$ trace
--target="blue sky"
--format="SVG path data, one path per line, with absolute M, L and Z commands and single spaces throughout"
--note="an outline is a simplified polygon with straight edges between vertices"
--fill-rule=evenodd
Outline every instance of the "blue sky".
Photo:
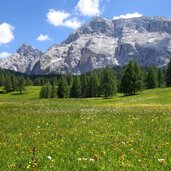
M 115 16 L 127 15 L 125 17 L 137 17 L 142 15 L 147 16 L 161 16 L 171 18 L 171 0 L 0 0 L 0 58 L 6 57 L 11 53 L 15 52 L 16 49 L 23 43 L 31 44 L 34 48 L 38 48 L 44 52 L 50 46 L 54 43 L 59 43 L 66 39 L 71 32 L 75 29 L 79 27 L 90 20 L 94 16 L 99 16 L 111 19 Z

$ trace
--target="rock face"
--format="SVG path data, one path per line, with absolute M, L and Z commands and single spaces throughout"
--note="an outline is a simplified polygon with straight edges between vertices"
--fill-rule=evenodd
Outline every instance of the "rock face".
M 126 19 L 109 20 L 103 18 L 95 17 L 88 23 L 84 25 L 80 28 L 74 32 L 63 42 L 59 45 L 54 44 L 45 52 L 40 59 L 41 53 L 39 57 L 35 59 L 34 57 L 30 60 L 28 69 L 21 67 L 19 71 L 35 74 L 63 73 L 68 73 L 78 74 L 93 70 L 93 69 L 102 68 L 108 65 L 119 65 L 123 66 L 131 59 L 136 60 L 140 65 L 147 66 L 154 65 L 158 66 L 162 66 L 166 65 L 171 57 L 171 20 L 160 17 L 148 18 L 150 17 L 145 17 Z M 15 65 L 19 65 L 14 61 L 18 61 L 13 59 L 9 68 L 7 69 L 13 69 Z M 18 51 L 17 49 L 17 53 L 14 57 L 15 59 L 20 57 L 25 58 L 21 53 L 17 57 Z
M 14 54 L 7 58 L 1 61 L 0 62 L 0 68 L 11 70 L 18 72 L 29 74 L 30 74 L 34 66 L 39 60 L 43 53 L 37 49 L 33 49 L 30 45 L 22 44 L 17 50 Z

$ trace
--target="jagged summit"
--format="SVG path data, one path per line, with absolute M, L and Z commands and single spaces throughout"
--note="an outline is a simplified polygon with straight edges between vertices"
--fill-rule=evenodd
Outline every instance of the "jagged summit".
M 35 64 L 40 58 L 43 54 L 42 52 L 37 49 L 32 48 L 32 46 L 27 44 L 22 44 L 16 51 L 14 54 L 7 58 L 1 61 L 0 62 L 0 67 L 4 69 L 14 70 L 15 71 L 28 74 L 32 71 L 32 69 Z
M 28 45 L 22 45 L 22 48 L 17 50 L 17 54 L 19 54 L 18 59 L 19 60 L 25 56 L 28 58 L 33 58 L 38 60 L 30 60 L 29 65 L 33 66 L 28 70 L 26 69 L 26 72 L 34 74 L 64 73 L 68 72 L 76 74 L 87 72 L 98 68 L 102 68 L 108 65 L 124 65 L 131 59 L 136 60 L 140 64 L 146 66 L 154 65 L 158 66 L 162 66 L 166 65 L 171 57 L 171 20 L 161 17 L 149 17 L 143 16 L 138 18 L 120 19 L 113 19 L 111 20 L 99 17 L 93 17 L 91 21 L 82 26 L 69 35 L 70 36 L 59 45 L 55 44 L 50 47 L 42 56 L 40 51 L 34 50 Z M 8 59 L 6 61 L 6 66 L 13 70 L 13 66 L 20 66 L 18 60 L 9 65 Z M 4 67 L 1 61 L 0 66 Z M 25 72 L 25 70 L 21 71 Z

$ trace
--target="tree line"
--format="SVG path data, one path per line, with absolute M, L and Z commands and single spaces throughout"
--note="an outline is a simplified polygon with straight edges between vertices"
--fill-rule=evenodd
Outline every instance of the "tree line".
M 64 75 L 40 76 L 29 76 L 5 70 L 0 70 L 0 85 L 5 93 L 8 93 L 12 91 L 18 91 L 21 93 L 24 91 L 26 86 L 42 86 L 40 93 L 40 98 L 57 98 L 55 97 L 64 98 L 78 98 L 83 97 L 81 98 L 94 97 L 100 97 L 104 96 L 105 98 L 109 98 L 115 95 L 119 92 L 120 93 L 124 93 L 124 95 L 133 95 L 145 89 L 151 89 L 159 87 L 171 86 L 171 60 L 166 67 L 162 68 L 158 68 L 154 66 L 148 67 L 140 67 L 137 63 L 133 61 L 129 61 L 129 63 L 123 67 L 117 66 L 112 68 L 108 67 L 80 75 L 74 75 L 68 74 Z
M 117 94 L 117 92 L 124 93 L 124 95 L 134 95 L 141 91 L 145 89 L 150 89 L 167 86 L 171 86 L 171 60 L 166 69 L 160 68 L 155 67 L 155 66 L 143 68 L 139 66 L 136 62 L 129 61 L 129 63 L 122 68 L 116 67 L 114 71 L 112 68 L 107 67 L 104 69 L 94 71 L 90 73 L 83 74 L 79 76 L 66 75 L 62 75 L 57 83 L 53 82 L 51 83 L 49 82 L 43 86 L 40 92 L 40 98 L 53 98 L 57 97 L 62 98 L 73 98 L 100 97 L 104 96 L 105 98 L 109 98 Z

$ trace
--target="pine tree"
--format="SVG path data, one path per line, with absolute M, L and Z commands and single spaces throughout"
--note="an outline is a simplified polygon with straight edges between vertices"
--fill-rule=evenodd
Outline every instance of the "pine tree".
M 165 80 L 166 78 L 166 85 L 167 87 L 171 87 L 171 58 L 170 61 L 168 64 L 166 71 Z
M 147 76 L 146 85 L 148 89 L 152 89 L 158 87 L 158 78 L 157 71 L 155 67 L 151 67 L 149 71 Z
M 164 76 L 163 71 L 160 67 L 158 70 L 158 85 L 159 87 L 163 87 L 164 85 Z
M 88 86 L 88 76 L 86 74 L 82 74 L 84 75 L 81 75 L 81 97 L 89 97 Z
M 25 83 L 25 78 L 22 76 L 21 75 L 18 81 L 18 84 L 17 89 L 20 93 L 21 95 L 22 93 L 22 92 L 26 90 Z
M 42 98 L 46 98 L 47 96 L 46 86 L 45 85 L 43 86 L 42 87 L 40 91 L 39 97 Z
M 97 97 L 98 96 L 99 84 L 99 80 L 96 73 L 91 73 L 90 78 L 88 83 L 88 87 L 89 97 Z
M 65 77 L 63 76 L 62 75 L 59 81 L 57 92 L 59 98 L 68 98 L 69 96 L 69 87 Z
M 56 86 L 56 81 L 53 81 L 52 83 L 51 94 L 51 98 L 56 98 L 57 97 Z
M 27 76 L 26 82 L 26 86 L 32 86 L 33 84 L 32 80 L 28 77 Z
M 74 79 L 73 84 L 71 90 L 70 96 L 74 98 L 79 98 L 81 95 L 81 86 L 80 77 L 79 76 L 75 76 Z
M 12 85 L 10 77 L 6 77 L 4 83 L 4 88 L 3 88 L 6 93 L 8 93 L 12 91 Z
M 131 61 L 129 61 L 129 62 L 125 67 L 125 69 L 122 77 L 121 84 L 121 92 L 122 92 L 126 95 L 134 95 L 139 91 L 142 89 L 143 85 L 143 80 L 142 73 L 137 63 L 135 61 L 135 63 Z
M 12 91 L 18 90 L 17 89 L 18 82 L 16 77 L 13 73 L 10 78 L 11 80 L 12 87 Z
M 117 85 L 114 73 L 112 71 L 109 67 L 107 67 L 103 70 L 102 75 L 103 73 L 101 85 L 102 91 L 105 97 L 105 98 L 109 98 L 110 96 L 110 98 L 114 95 L 116 95 L 117 91 Z
M 41 89 L 39 96 L 41 98 L 50 98 L 51 96 L 51 92 L 52 94 L 51 90 L 51 86 L 49 82 L 47 82 L 46 85 L 44 85 Z
M 4 74 L 0 74 L 0 86 L 3 86 L 5 81 L 5 79 Z

